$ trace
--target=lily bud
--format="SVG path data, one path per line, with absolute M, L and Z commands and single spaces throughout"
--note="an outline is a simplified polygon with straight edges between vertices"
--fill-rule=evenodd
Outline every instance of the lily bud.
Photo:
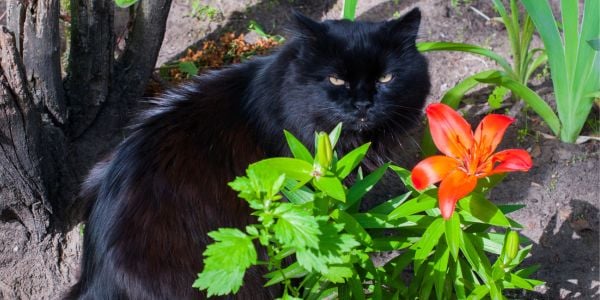
M 317 145 L 316 158 L 316 162 L 324 171 L 330 169 L 333 158 L 333 152 L 331 143 L 328 134 L 324 132 L 320 132 L 318 135 Z
M 505 254 L 505 263 L 507 263 L 511 261 L 515 258 L 518 253 L 519 249 L 519 236 L 517 231 L 510 231 L 507 236 L 505 246 L 504 252 Z

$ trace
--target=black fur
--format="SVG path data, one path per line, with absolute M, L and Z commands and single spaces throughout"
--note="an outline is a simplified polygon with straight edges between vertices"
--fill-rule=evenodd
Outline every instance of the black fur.
M 293 132 L 306 144 L 312 145 L 314 131 L 330 130 L 339 122 L 344 122 L 344 135 L 341 140 L 342 152 L 368 141 L 373 141 L 373 150 L 366 164 L 369 169 L 396 156 L 403 131 L 417 122 L 430 87 L 426 61 L 416 50 L 415 43 L 421 13 L 415 9 L 399 20 L 377 23 L 338 21 L 316 22 L 298 14 L 296 35 L 274 54 L 203 75 L 157 99 L 153 108 L 142 114 L 131 135 L 120 144 L 108 160 L 98 164 L 91 172 L 84 186 L 83 194 L 94 202 L 85 231 L 83 260 L 80 280 L 67 297 L 79 299 L 178 299 L 205 298 L 202 294 L 192 288 L 192 283 L 202 268 L 202 252 L 210 240 L 206 233 L 219 227 L 241 227 L 251 221 L 248 208 L 225 184 L 244 172 L 247 165 L 264 157 L 287 154 L 283 136 L 283 128 Z M 242 299 L 268 299 L 277 296 L 262 287 L 263 280 L 258 271 L 248 273 L 238 297 Z M 346 85 L 334 86 L 327 78 L 334 74 L 345 81 Z M 389 83 L 379 83 L 378 78 L 387 73 L 394 74 Z

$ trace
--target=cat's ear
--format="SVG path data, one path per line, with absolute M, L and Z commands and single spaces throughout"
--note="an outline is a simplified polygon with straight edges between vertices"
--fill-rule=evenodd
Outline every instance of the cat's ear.
M 313 39 L 317 39 L 323 35 L 325 31 L 325 28 L 323 24 L 312 19 L 302 14 L 296 10 L 292 10 L 292 13 L 295 20 L 295 32 L 304 37 Z
M 421 18 L 421 14 L 420 9 L 417 7 L 410 11 L 400 18 L 394 20 L 388 21 L 385 27 L 388 31 L 389 36 L 399 39 L 404 42 L 410 42 L 414 43 L 418 34 Z

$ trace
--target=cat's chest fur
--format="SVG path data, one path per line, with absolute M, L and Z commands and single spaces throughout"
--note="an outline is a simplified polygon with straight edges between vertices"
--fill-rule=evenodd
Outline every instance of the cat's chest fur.
M 190 299 L 204 296 L 190 287 L 202 266 L 202 252 L 210 241 L 206 233 L 221 227 L 242 227 L 252 220 L 249 209 L 226 184 L 237 175 L 241 175 L 248 164 L 266 157 L 288 154 L 282 130 L 287 129 L 308 145 L 312 144 L 314 131 L 329 131 L 342 121 L 344 129 L 339 148 L 343 152 L 370 141 L 373 145 L 365 164 L 367 170 L 402 155 L 400 145 L 404 132 L 418 121 L 430 87 L 426 60 L 416 51 L 415 40 L 420 19 L 419 10 L 413 10 L 401 19 L 377 23 L 338 21 L 315 22 L 298 14 L 296 35 L 274 54 L 200 76 L 156 99 L 152 108 L 141 115 L 131 134 L 117 148 L 108 160 L 97 165 L 86 181 L 83 194 L 92 204 L 86 229 L 81 279 L 69 294 L 69 298 L 114 299 Z M 239 299 L 269 299 L 279 295 L 263 288 L 260 269 L 247 274 L 246 283 L 239 295 Z

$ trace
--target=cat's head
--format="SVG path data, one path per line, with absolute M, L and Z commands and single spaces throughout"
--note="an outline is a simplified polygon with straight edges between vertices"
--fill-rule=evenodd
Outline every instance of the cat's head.
M 282 87 L 282 99 L 286 102 L 285 109 L 289 117 L 296 119 L 294 123 L 304 125 L 302 129 L 329 130 L 339 122 L 343 122 L 345 131 L 368 134 L 377 131 L 394 130 L 403 131 L 417 123 L 430 88 L 430 84 L 426 60 L 417 50 L 415 44 L 421 17 L 419 9 L 414 9 L 401 18 L 382 22 L 353 22 L 346 20 L 330 20 L 318 22 L 297 13 L 294 14 L 297 23 L 296 36 L 289 46 L 294 48 L 294 56 L 286 72 L 285 81 Z

